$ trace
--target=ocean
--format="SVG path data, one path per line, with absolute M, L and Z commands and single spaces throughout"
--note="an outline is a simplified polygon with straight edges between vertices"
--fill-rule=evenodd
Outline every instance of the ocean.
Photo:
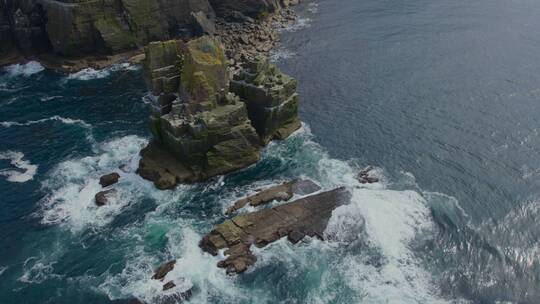
M 46 70 L 37 62 L 10 66 L 0 71 L 0 295 L 0 303 L 126 303 L 133 296 L 152 303 L 163 284 L 150 278 L 156 266 L 175 258 L 177 262 L 172 275 L 181 288 L 194 288 L 190 303 L 540 303 L 540 240 L 540 187 L 540 140 L 538 136 L 540 105 L 540 3 L 532 0 L 415 1 L 337 0 L 308 0 L 298 7 L 299 20 L 281 32 L 281 41 L 270 58 L 285 72 L 299 79 L 301 129 L 284 141 L 274 142 L 264 149 L 262 160 L 249 168 L 196 185 L 182 185 L 171 191 L 160 191 L 136 174 L 140 150 L 149 140 L 148 119 L 151 109 L 142 99 L 147 92 L 139 65 L 120 64 L 101 70 L 88 69 L 68 76 Z M 197 242 L 217 224 L 226 219 L 225 210 L 238 199 L 258 188 L 298 177 L 310 178 L 327 190 L 344 185 L 353 193 L 351 203 L 335 210 L 326 229 L 327 240 L 307 239 L 294 246 L 284 239 L 254 251 L 258 259 L 254 267 L 239 276 L 229 276 L 215 265 L 220 258 L 201 252 Z M 93 203 L 100 176 L 115 171 L 121 174 L 117 195 L 110 205 L 99 208 Z M 381 182 L 367 185 L 356 182 L 356 173 L 370 164 Z

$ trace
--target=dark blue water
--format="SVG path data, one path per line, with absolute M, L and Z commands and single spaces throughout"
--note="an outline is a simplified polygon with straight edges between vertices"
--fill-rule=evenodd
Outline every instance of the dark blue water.
M 0 75 L 0 303 L 106 303 L 135 296 L 152 302 L 162 285 L 150 279 L 154 267 L 175 257 L 178 261 L 172 276 L 180 289 L 194 286 L 193 303 L 491 303 L 540 303 L 539 210 L 540 159 L 538 134 L 540 98 L 540 3 L 531 0 L 513 1 L 491 0 L 439 2 L 427 1 L 323 0 L 306 2 L 299 9 L 301 18 L 295 27 L 285 30 L 274 58 L 282 69 L 299 79 L 302 98 L 301 114 L 305 127 L 285 142 L 270 144 L 260 163 L 243 171 L 199 185 L 182 186 L 173 191 L 159 191 L 135 174 L 139 150 L 150 138 L 146 124 L 150 109 L 141 99 L 146 91 L 139 68 L 126 65 L 68 76 L 41 70 L 37 64 L 11 67 Z M 218 259 L 202 253 L 196 245 L 202 236 L 225 218 L 224 210 L 238 198 L 258 187 L 297 176 L 310 177 L 327 189 L 346 184 L 354 194 L 351 204 L 336 210 L 327 229 L 328 241 L 308 240 L 296 246 L 280 241 L 256 252 L 259 260 L 253 271 L 231 278 L 215 266 Z M 121 174 L 117 195 L 109 206 L 98 208 L 93 203 L 100 175 L 115 171 Z M 356 172 L 367 164 L 375 166 L 382 183 L 361 186 L 353 179 Z

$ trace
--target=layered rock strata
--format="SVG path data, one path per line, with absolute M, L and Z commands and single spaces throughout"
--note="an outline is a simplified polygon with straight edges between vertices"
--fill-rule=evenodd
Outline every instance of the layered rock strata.
M 293 202 L 255 212 L 237 216 L 218 225 L 202 239 L 199 245 L 205 251 L 213 255 L 217 255 L 219 250 L 225 249 L 224 254 L 228 257 L 218 263 L 218 267 L 227 269 L 227 273 L 242 273 L 255 263 L 257 259 L 250 249 L 251 245 L 263 247 L 283 237 L 287 237 L 292 243 L 296 243 L 306 236 L 324 239 L 324 232 L 334 209 L 350 200 L 350 194 L 344 187 L 332 190 L 306 197 Z
M 227 209 L 226 214 L 231 214 L 241 209 L 247 205 L 255 207 L 269 203 L 273 201 L 286 201 L 290 199 L 295 195 L 306 195 L 317 191 L 321 189 L 319 185 L 310 180 L 297 179 L 297 180 L 290 181 L 264 189 L 258 189 L 256 194 L 243 198 L 235 202 L 232 206 Z
M 99 67 L 118 61 L 118 56 L 108 56 L 141 48 L 151 41 L 160 41 L 176 38 L 188 39 L 205 34 L 224 34 L 223 30 L 216 30 L 215 10 L 219 12 L 219 20 L 224 21 L 224 16 L 253 16 L 262 20 L 272 19 L 276 12 L 289 5 L 291 1 L 279 0 L 221 1 L 195 0 L 5 0 L 0 2 L 0 65 L 13 63 L 24 58 L 33 58 L 37 55 L 45 65 L 68 71 L 72 71 L 86 66 Z M 238 25 L 246 23 L 244 18 L 236 19 L 232 28 L 238 29 Z M 219 29 L 228 28 L 223 22 L 219 22 Z M 258 23 L 251 22 L 248 27 L 254 33 L 253 25 Z M 234 30 L 227 33 L 234 36 Z M 125 58 L 133 55 L 130 51 Z
M 204 36 L 184 44 L 179 41 L 153 43 L 148 46 L 146 54 L 145 67 L 153 97 L 154 112 L 150 122 L 153 140 L 141 153 L 142 157 L 138 171 L 141 176 L 155 182 L 156 186 L 161 189 L 167 189 L 173 187 L 178 183 L 201 181 L 213 176 L 233 171 L 245 167 L 258 161 L 260 157 L 260 139 L 249 121 L 245 104 L 229 92 L 229 73 L 227 67 L 228 61 L 219 42 L 213 38 Z
M 297 85 L 297 81 L 293 78 L 280 72 L 277 67 L 264 60 L 260 60 L 254 63 L 246 64 L 246 68 L 236 75 L 231 83 L 231 91 L 240 96 L 247 106 L 249 116 L 257 132 L 265 143 L 273 139 L 284 139 L 302 126 L 298 117 L 298 112 L 299 96 L 296 92 Z

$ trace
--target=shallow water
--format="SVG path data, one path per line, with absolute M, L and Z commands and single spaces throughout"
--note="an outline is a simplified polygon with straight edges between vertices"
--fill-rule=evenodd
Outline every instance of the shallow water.
M 150 138 L 146 125 L 150 109 L 142 100 L 146 90 L 139 67 L 121 64 L 102 71 L 86 70 L 69 76 L 46 71 L 37 63 L 9 67 L 0 73 L 0 194 L 0 303 L 106 303 L 135 296 L 152 302 L 161 285 L 150 279 L 155 267 L 175 257 L 179 261 L 171 275 L 180 289 L 194 287 L 193 303 L 483 303 L 504 302 L 537 303 L 540 271 L 538 256 L 538 168 L 537 111 L 540 32 L 534 30 L 540 5 L 533 1 L 455 1 L 451 3 L 335 0 L 308 1 L 299 8 L 302 19 L 282 32 L 282 42 L 272 57 L 281 68 L 299 79 L 302 98 L 301 115 L 305 126 L 290 138 L 267 146 L 261 162 L 240 172 L 199 185 L 181 186 L 173 191 L 159 191 L 135 174 L 139 151 Z M 258 264 L 242 276 L 230 277 L 215 266 L 219 258 L 202 253 L 197 246 L 201 237 L 225 218 L 224 210 L 240 197 L 261 186 L 300 176 L 313 179 L 326 189 L 344 185 L 352 191 L 352 203 L 335 210 L 326 232 L 329 241 L 307 240 L 296 246 L 282 240 L 256 251 Z M 122 174 L 113 204 L 98 209 L 93 203 L 100 175 L 114 171 Z M 381 183 L 361 186 L 353 177 L 365 165 L 373 165 Z

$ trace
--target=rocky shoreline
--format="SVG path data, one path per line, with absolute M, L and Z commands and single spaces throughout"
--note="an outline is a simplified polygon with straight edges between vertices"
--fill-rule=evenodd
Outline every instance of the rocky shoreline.
M 284 140 L 301 127 L 298 111 L 300 100 L 295 79 L 283 73 L 268 61 L 268 56 L 278 39 L 278 28 L 294 21 L 296 16 L 290 6 L 299 2 L 291 0 L 186 0 L 172 1 L 116 0 L 106 1 L 84 0 L 24 0 L 20 2 L 8 1 L 0 2 L 0 32 L 4 43 L 0 49 L 0 65 L 15 60 L 37 58 L 48 68 L 70 73 L 87 67 L 98 68 L 124 61 L 143 64 L 143 72 L 150 94 L 145 97 L 153 107 L 149 122 L 152 139 L 142 151 L 137 173 L 161 190 L 174 189 L 178 184 L 200 182 L 251 166 L 260 160 L 262 149 L 273 140 Z M 351 195 L 347 188 L 323 189 L 312 180 L 295 179 L 263 189 L 232 204 L 225 213 L 226 218 L 203 237 L 199 244 L 201 250 L 213 256 L 224 255 L 217 267 L 224 268 L 227 274 L 241 274 L 255 264 L 258 258 L 251 250 L 253 246 L 261 248 L 282 238 L 296 244 L 306 237 L 325 239 L 325 230 L 334 210 L 350 201 Z M 179 303 L 190 298 L 195 290 L 189 281 L 168 273 L 182 271 L 175 268 L 176 260 L 171 260 L 158 267 L 149 279 L 159 281 L 159 290 L 151 301 L 157 303 Z M 100 177 L 101 190 L 94 197 L 97 208 L 110 204 L 117 195 L 115 185 L 123 177 L 119 171 Z M 377 178 L 369 174 L 371 168 L 365 168 L 357 177 L 362 184 L 378 182 Z M 129 299 L 129 303 L 143 303 L 142 299 Z M 244 213 L 247 206 L 258 210 Z M 171 27 L 179 32 L 171 34 Z
M 241 63 L 261 56 L 266 56 L 278 39 L 276 29 L 294 20 L 295 15 L 291 7 L 300 1 L 280 0 L 220 1 L 212 0 L 180 0 L 176 1 L 168 0 L 149 1 L 121 0 L 100 1 L 90 0 L 7 0 L 0 3 L 0 67 L 12 64 L 35 60 L 51 70 L 67 73 L 71 73 L 87 68 L 101 69 L 113 64 L 125 62 L 139 63 L 143 60 L 144 48 L 149 42 L 176 39 L 186 41 L 202 35 L 214 35 L 220 38 L 231 61 L 231 69 L 238 71 Z

